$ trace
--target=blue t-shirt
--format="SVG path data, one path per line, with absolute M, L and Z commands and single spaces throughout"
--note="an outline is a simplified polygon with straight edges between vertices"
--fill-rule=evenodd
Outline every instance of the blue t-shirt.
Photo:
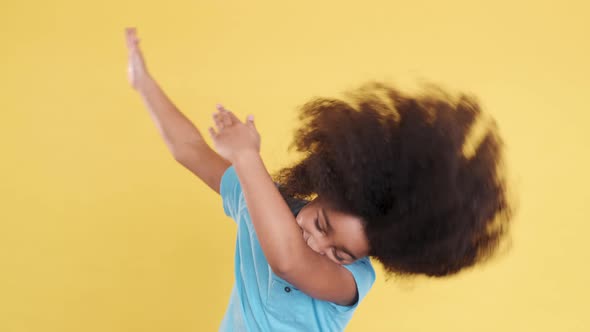
M 360 301 L 365 297 L 375 280 L 375 273 L 370 261 L 366 256 L 348 265 L 344 265 L 353 275 L 357 286 L 359 297 L 358 302 L 351 306 L 342 306 L 329 302 L 315 299 L 305 294 L 289 283 L 273 273 L 267 261 L 260 245 L 248 211 L 240 183 L 233 165 L 225 171 L 221 181 L 220 190 L 225 214 L 235 220 L 238 226 L 235 260 L 235 281 L 228 306 L 219 331 L 279 331 L 283 332 L 296 331 L 343 331 Z M 295 216 L 304 204 L 291 208 Z

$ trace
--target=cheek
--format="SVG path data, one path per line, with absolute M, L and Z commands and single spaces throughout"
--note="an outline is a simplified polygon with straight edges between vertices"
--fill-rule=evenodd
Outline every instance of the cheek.
M 310 233 L 309 225 L 308 220 L 304 216 L 296 218 L 296 221 L 299 227 L 304 231 L 308 233 Z
M 303 217 L 301 214 L 296 217 L 296 223 L 300 226 L 298 227 L 303 227 Z
M 306 229 L 308 225 L 307 226 L 309 220 L 308 215 L 304 212 L 302 212 L 297 215 L 296 220 L 297 224 L 302 228 Z

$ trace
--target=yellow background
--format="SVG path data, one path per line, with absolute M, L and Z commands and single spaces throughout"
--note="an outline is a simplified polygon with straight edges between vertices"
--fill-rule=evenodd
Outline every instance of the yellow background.
M 346 331 L 590 331 L 588 309 L 590 273 L 589 155 L 590 86 L 589 5 L 584 1 L 474 1 L 470 0 L 424 1 L 142 1 L 3 1 L 0 10 L 1 135 L 0 194 L 0 332 L 216 331 L 225 310 L 233 281 L 234 224 L 224 216 L 219 198 L 171 157 L 137 94 L 127 85 L 124 26 L 137 26 L 150 70 L 181 109 L 206 133 L 216 101 L 242 115 L 255 114 L 263 142 L 263 156 L 272 172 L 285 164 L 297 106 L 317 95 L 332 96 L 371 79 L 391 80 L 406 89 L 424 80 L 440 83 L 449 89 L 476 93 L 486 110 L 497 119 L 505 141 L 513 184 L 520 197 L 520 208 L 514 226 L 512 250 L 490 263 L 446 280 L 385 281 L 383 274 L 358 310 Z

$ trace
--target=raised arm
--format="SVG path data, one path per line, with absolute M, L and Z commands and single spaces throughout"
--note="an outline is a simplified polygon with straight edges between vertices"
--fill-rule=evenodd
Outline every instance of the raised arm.
M 275 273 L 295 286 L 305 293 L 315 298 L 343 305 L 348 305 L 353 303 L 357 295 L 357 289 L 353 276 L 346 268 L 333 262 L 328 258 L 317 253 L 307 246 L 300 230 L 291 211 L 275 186 L 258 153 L 243 153 L 234 162 L 234 166 L 238 175 L 251 218 L 259 239 L 260 244 L 271 267 Z
M 182 165 L 198 177 L 212 189 L 218 193 L 221 177 L 230 164 L 209 147 L 199 131 L 187 117 L 178 110 L 159 85 L 148 72 L 140 47 L 135 28 L 126 28 L 126 37 L 128 52 L 128 76 L 130 84 L 140 95 L 166 145 L 175 159 Z
M 274 273 L 292 284 L 311 297 L 343 305 L 353 304 L 357 295 L 356 283 L 351 272 L 341 265 L 334 263 L 328 258 L 313 251 L 304 241 L 302 232 L 288 206 L 273 182 L 259 154 L 260 138 L 251 119 L 245 124 L 230 113 L 220 108 L 220 115 L 226 120 L 217 122 L 218 134 L 211 127 L 210 132 L 217 150 L 223 156 L 232 162 L 239 179 L 247 206 L 262 249 L 268 262 Z

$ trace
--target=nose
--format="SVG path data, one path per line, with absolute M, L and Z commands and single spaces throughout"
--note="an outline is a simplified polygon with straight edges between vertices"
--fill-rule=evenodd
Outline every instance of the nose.
M 315 237 L 309 237 L 307 242 L 311 249 L 318 253 L 322 255 L 325 255 L 328 250 L 330 246 L 329 242 L 324 238 L 319 239 L 319 240 Z

